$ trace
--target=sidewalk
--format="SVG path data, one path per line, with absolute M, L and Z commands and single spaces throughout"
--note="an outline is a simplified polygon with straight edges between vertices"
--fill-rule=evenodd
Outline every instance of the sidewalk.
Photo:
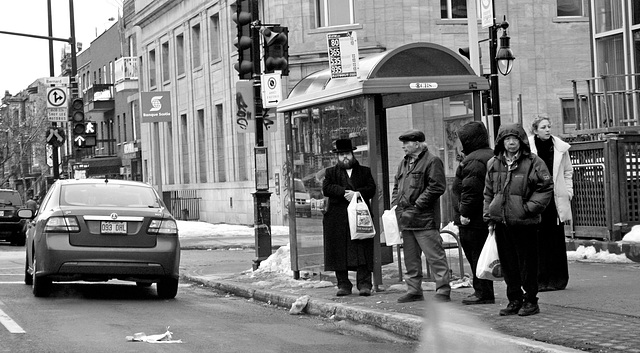
M 199 283 L 235 295 L 289 308 L 301 297 L 310 295 L 303 313 L 371 325 L 410 339 L 419 340 L 425 328 L 435 325 L 453 340 L 465 338 L 489 340 L 518 346 L 522 352 L 574 352 L 578 350 L 596 352 L 623 352 L 640 353 L 640 337 L 636 332 L 640 324 L 639 292 L 636 285 L 640 268 L 639 264 L 595 264 L 570 262 L 570 284 L 565 291 L 539 293 L 541 314 L 525 318 L 517 316 L 500 317 L 497 312 L 507 305 L 504 282 L 495 282 L 497 299 L 494 305 L 463 306 L 460 301 L 474 290 L 468 287 L 453 289 L 451 303 L 432 305 L 430 299 L 433 293 L 432 283 L 424 283 L 426 302 L 398 304 L 396 299 L 404 293 L 404 285 L 400 280 L 396 262 L 383 267 L 383 286 L 370 297 L 359 297 L 355 288 L 352 296 L 335 297 L 335 279 L 329 277 L 298 280 L 280 273 L 254 273 L 250 272 L 254 251 L 254 238 L 249 236 L 227 237 L 208 236 L 181 240 L 182 248 L 181 274 L 183 279 Z M 273 236 L 272 241 L 274 252 L 281 247 L 288 249 L 288 236 Z M 600 244 L 601 248 L 614 252 L 617 247 L 621 253 L 626 249 L 608 244 Z M 580 245 L 593 246 L 592 242 L 569 242 L 567 250 Z M 450 259 L 453 275 L 458 274 L 457 259 Z M 636 246 L 627 246 L 628 252 L 638 254 Z M 220 249 L 220 251 L 197 251 L 197 249 Z M 432 320 L 434 313 L 440 313 L 438 320 Z M 470 327 L 467 322 L 481 323 Z M 487 329 L 478 332 L 484 325 Z M 238 249 L 225 251 L 221 249 Z

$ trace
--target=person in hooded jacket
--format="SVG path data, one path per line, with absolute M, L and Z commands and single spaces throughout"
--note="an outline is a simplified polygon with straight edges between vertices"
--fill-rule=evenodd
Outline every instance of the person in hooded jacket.
M 537 117 L 532 124 L 533 135 L 528 138 L 532 153 L 536 154 L 544 161 L 552 176 L 554 184 L 554 196 L 542 215 L 542 220 L 539 227 L 538 285 L 539 292 L 565 289 L 568 283 L 569 277 L 564 228 L 564 222 L 572 219 L 571 202 L 573 195 L 573 185 L 572 181 L 573 169 L 569 154 L 570 145 L 556 136 L 551 135 L 551 120 L 546 117 Z
M 541 215 L 553 196 L 553 181 L 544 161 L 536 155 L 531 153 L 527 136 L 521 124 L 504 124 L 499 128 L 494 149 L 494 155 L 488 162 L 485 182 L 483 216 L 488 225 L 489 231 L 495 233 L 497 248 L 507 290 L 508 306 L 498 312 L 500 316 L 514 315 L 527 316 L 539 313 L 537 273 L 538 269 L 537 226 L 541 220 Z
M 493 157 L 493 150 L 489 147 L 488 132 L 482 122 L 472 121 L 458 128 L 457 134 L 465 156 L 457 168 L 452 188 L 454 215 L 454 222 L 459 228 L 459 237 L 462 248 L 471 267 L 474 293 L 461 301 L 464 305 L 485 304 L 495 304 L 493 281 L 476 277 L 476 270 L 479 257 L 488 236 L 488 230 L 483 218 L 483 194 L 488 160 Z

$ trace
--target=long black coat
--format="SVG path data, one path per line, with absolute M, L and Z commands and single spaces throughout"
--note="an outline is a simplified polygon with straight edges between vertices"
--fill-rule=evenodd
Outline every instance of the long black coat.
M 355 164 L 350 178 L 345 170 L 337 166 L 327 168 L 325 177 L 323 181 L 323 195 L 329 198 L 329 205 L 323 219 L 324 249 L 325 271 L 332 271 L 356 270 L 358 266 L 366 265 L 373 272 L 373 251 L 374 239 L 351 240 L 347 211 L 349 203 L 344 197 L 345 190 L 359 191 L 371 211 L 370 200 L 375 195 L 376 187 L 370 168 Z

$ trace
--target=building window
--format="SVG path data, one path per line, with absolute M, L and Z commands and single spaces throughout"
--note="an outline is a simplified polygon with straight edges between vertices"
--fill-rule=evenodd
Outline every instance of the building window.
M 189 171 L 189 161 L 190 163 L 189 154 L 189 148 L 188 131 L 187 116 L 186 114 L 182 114 L 180 119 L 181 123 L 180 129 L 181 145 L 181 162 L 182 168 L 183 184 L 190 184 Z
M 561 98 L 562 116 L 562 123 L 566 125 L 569 124 L 576 124 L 577 122 L 576 116 L 575 101 L 573 98 Z M 582 96 L 584 97 L 580 97 L 580 112 L 581 120 L 584 124 L 584 119 L 589 116 L 588 107 L 586 97 Z
M 596 57 L 597 70 L 600 74 L 609 76 L 606 81 L 607 85 L 607 90 L 625 90 L 625 78 L 622 76 L 610 76 L 613 75 L 622 75 L 625 73 L 624 58 L 624 51 L 623 34 L 617 34 L 596 39 Z M 600 87 L 598 88 L 601 90 L 604 88 Z
M 194 26 L 193 25 L 191 33 L 193 35 L 191 36 L 192 44 L 192 60 L 193 68 L 197 68 L 201 66 L 201 38 L 200 24 L 198 24 Z
M 462 19 L 467 18 L 467 0 L 440 0 L 441 6 L 441 19 Z
M 207 157 L 205 131 L 204 110 L 201 109 L 197 111 L 197 135 L 198 151 L 199 181 L 201 183 L 207 183 Z
M 593 15 L 595 19 L 595 27 L 596 33 L 600 33 L 622 28 L 623 16 L 622 1 L 616 0 L 595 0 Z
M 150 50 L 149 53 L 149 86 L 151 87 L 155 87 L 156 85 L 156 59 L 155 50 Z
M 210 56 L 211 61 L 216 61 L 220 59 L 220 37 L 219 18 L 219 14 L 215 14 L 210 17 Z
M 216 165 L 217 167 L 217 182 L 226 182 L 226 167 L 225 138 L 224 129 L 223 108 L 222 104 L 217 104 L 215 107 L 215 118 L 216 122 L 215 127 L 215 140 L 216 148 L 215 153 L 217 161 Z
M 166 149 L 168 158 L 167 162 L 168 166 L 168 184 L 175 184 L 174 157 L 175 157 L 174 153 L 173 136 L 173 129 L 172 122 L 167 122 L 167 131 L 168 137 L 166 143 Z
M 126 113 L 123 113 L 123 140 L 121 141 L 126 142 L 127 140 L 127 126 Z
M 163 43 L 161 48 L 162 52 L 162 78 L 163 82 L 169 81 L 170 79 L 170 75 L 169 54 L 169 44 L 170 43 L 167 42 Z
M 640 1 L 635 0 L 637 1 L 632 1 L 632 17 L 633 23 L 634 25 L 639 24 L 640 24 Z
M 354 0 L 316 0 L 317 8 L 317 23 L 318 27 L 327 27 L 352 24 L 355 23 L 354 14 Z
M 179 76 L 184 74 L 185 72 L 185 68 L 184 39 L 184 35 L 180 34 L 176 36 L 176 63 L 177 75 Z
M 585 15 L 583 8 L 583 0 L 557 0 L 557 17 L 581 17 Z

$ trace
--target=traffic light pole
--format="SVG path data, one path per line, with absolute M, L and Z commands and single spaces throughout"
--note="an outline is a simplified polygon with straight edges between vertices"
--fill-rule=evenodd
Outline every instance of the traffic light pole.
M 259 186 L 258 181 L 264 176 L 256 165 L 255 172 L 256 190 L 253 194 L 254 200 L 254 218 L 255 250 L 256 258 L 253 262 L 253 269 L 255 270 L 259 268 L 261 261 L 265 260 L 271 255 L 272 251 L 270 201 L 271 192 Z M 264 126 L 263 110 L 261 86 L 261 51 L 259 26 L 252 25 L 251 31 L 252 43 L 253 83 L 254 95 L 255 133 L 255 143 L 256 147 L 254 151 L 255 159 L 257 164 L 260 157 L 257 152 L 260 149 L 265 149 L 265 153 L 264 157 L 266 157 L 266 148 L 264 148 Z M 251 9 L 254 19 L 258 19 L 258 6 L 257 1 L 251 1 Z M 266 181 L 268 186 L 268 164 L 265 162 L 265 168 L 267 168 Z

